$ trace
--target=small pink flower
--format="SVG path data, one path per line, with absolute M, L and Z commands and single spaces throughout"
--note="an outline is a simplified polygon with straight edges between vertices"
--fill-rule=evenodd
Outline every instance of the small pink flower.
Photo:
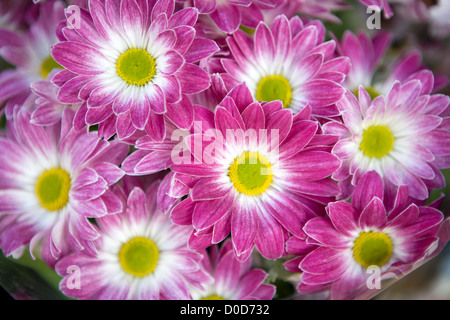
M 367 272 L 368 268 L 380 268 L 380 282 L 412 269 L 414 263 L 433 253 L 438 241 L 437 234 L 443 220 L 443 215 L 438 209 L 413 204 L 408 197 L 408 189 L 405 185 L 398 189 L 392 210 L 387 211 L 383 201 L 383 181 L 376 172 L 372 171 L 364 175 L 355 189 L 351 203 L 342 201 L 330 203 L 327 207 L 327 217 L 315 217 L 306 223 L 304 230 L 308 237 L 306 241 L 293 237 L 287 243 L 287 252 L 301 256 L 286 264 L 289 270 L 294 271 L 296 265 L 302 273 L 301 280 L 297 288 L 300 292 L 309 293 L 330 290 L 330 299 L 352 299 L 369 295 L 368 277 L 373 273 Z

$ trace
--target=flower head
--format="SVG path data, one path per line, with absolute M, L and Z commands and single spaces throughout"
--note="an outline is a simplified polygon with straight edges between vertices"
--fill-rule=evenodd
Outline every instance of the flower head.
M 145 130 L 154 140 L 162 140 L 165 132 L 164 116 L 171 118 L 178 116 L 177 112 L 183 112 L 182 108 L 173 107 L 182 100 L 185 94 L 192 94 L 206 89 L 209 85 L 209 75 L 194 62 L 208 56 L 218 49 L 213 40 L 196 38 L 193 26 L 197 19 L 197 10 L 188 7 L 174 13 L 175 0 L 141 1 L 137 2 L 128 0 L 103 2 L 98 0 L 89 1 L 89 10 L 81 9 L 80 28 L 64 27 L 62 32 L 67 40 L 53 46 L 52 53 L 56 61 L 68 69 L 57 78 L 62 84 L 58 98 L 65 103 L 73 103 L 81 100 L 86 101 L 88 110 L 86 116 L 87 124 L 112 127 L 120 139 L 128 138 L 138 130 Z M 183 116 L 187 117 L 193 113 L 189 109 Z M 112 132 L 107 130 L 100 128 L 101 132 Z
M 73 250 L 91 250 L 91 241 L 99 236 L 97 232 L 91 225 L 88 219 L 118 212 L 122 209 L 121 203 L 111 195 L 109 187 L 117 182 L 124 174 L 118 166 L 128 152 L 128 146 L 117 142 L 100 140 L 95 132 L 88 133 L 84 130 L 76 130 L 71 127 L 74 112 L 68 109 L 64 112 L 62 122 L 51 126 L 37 126 L 30 123 L 30 114 L 22 108 L 14 116 L 14 121 L 9 121 L 7 127 L 7 135 L 0 138 L 2 149 L 2 166 L 0 170 L 0 228 L 1 232 L 0 245 L 6 255 L 20 255 L 26 245 L 30 245 L 30 254 L 42 242 L 41 257 L 52 266 L 58 258 Z
M 383 186 L 382 180 L 376 172 L 372 171 L 365 174 L 361 179 L 355 190 L 351 203 L 342 201 L 330 203 L 327 207 L 327 217 L 315 217 L 306 223 L 304 230 L 308 237 L 307 243 L 292 237 L 288 242 L 288 251 L 300 252 L 309 246 L 309 252 L 304 252 L 297 265 L 302 272 L 301 281 L 298 287 L 299 292 L 311 292 L 330 289 L 331 299 L 351 299 L 356 298 L 368 291 L 367 281 L 370 273 L 366 271 L 370 268 L 379 268 L 381 280 L 413 268 L 413 264 L 434 250 L 433 244 L 437 242 L 437 234 L 444 215 L 435 208 L 415 205 L 408 198 L 408 189 L 405 185 L 399 189 L 392 210 L 387 211 L 383 202 Z
M 65 276 L 60 283 L 61 290 L 66 295 L 80 299 L 111 299 L 118 300 L 127 299 L 152 300 L 167 299 L 171 300 L 180 299 L 191 299 L 191 288 L 208 284 L 211 280 L 201 266 L 202 255 L 187 248 L 187 242 L 190 232 L 190 228 L 173 224 L 156 206 L 156 192 L 159 182 L 155 182 L 145 191 L 138 187 L 133 187 L 128 195 L 119 187 L 115 191 L 126 204 L 122 213 L 110 215 L 96 219 L 101 237 L 95 241 L 96 253 L 83 252 L 70 254 L 59 261 L 56 266 L 56 270 L 61 276 Z M 80 285 L 78 289 L 71 286 L 66 272 L 69 266 L 77 266 L 80 270 Z
M 232 59 L 222 59 L 222 63 L 227 73 L 238 82 L 245 82 L 255 100 L 268 102 L 276 100 L 282 101 L 285 108 L 291 109 L 294 113 L 298 113 L 308 105 L 312 107 L 312 114 L 322 116 L 334 116 L 339 113 L 333 105 L 343 97 L 345 90 L 340 84 L 344 79 L 349 66 L 346 57 L 332 58 L 335 47 L 335 41 L 324 42 L 324 27 L 316 21 L 304 24 L 298 16 L 289 20 L 283 15 L 276 18 L 270 27 L 261 21 L 252 37 L 239 30 L 227 39 L 230 50 L 232 54 Z
M 349 181 L 354 186 L 365 172 L 375 170 L 382 176 L 388 190 L 403 184 L 408 185 L 412 197 L 424 201 L 428 196 L 428 188 L 442 188 L 445 183 L 440 169 L 449 167 L 448 161 L 450 132 L 445 129 L 445 118 L 448 113 L 449 100 L 448 96 L 437 94 L 431 95 L 433 80 L 430 73 L 427 81 L 412 80 L 402 84 L 396 82 L 386 96 L 379 96 L 372 101 L 367 91 L 361 86 L 359 92 L 359 100 L 350 92 L 337 104 L 342 112 L 343 123 L 333 122 L 323 125 L 324 133 L 340 135 L 340 139 L 333 149 L 333 153 L 343 160 L 343 164 L 333 177 L 347 185 L 343 190 L 350 190 Z
M 170 217 L 175 223 L 193 225 L 194 229 L 190 245 L 196 248 L 220 242 L 231 233 L 233 246 L 238 257 L 242 261 L 248 257 L 255 245 L 261 254 L 268 259 L 275 259 L 283 256 L 285 238 L 289 232 L 302 236 L 301 227 L 307 218 L 319 214 L 323 204 L 338 194 L 337 184 L 328 178 L 338 167 L 340 163 L 329 151 L 327 144 L 332 143 L 334 137 L 318 134 L 318 124 L 310 120 L 310 113 L 306 109 L 295 117 L 290 110 L 284 110 L 281 102 L 276 101 L 262 105 L 254 101 L 246 85 L 239 85 L 233 89 L 217 107 L 214 113 L 206 108 L 195 115 L 201 116 L 199 124 L 203 129 L 195 131 L 196 125 L 194 121 L 194 132 L 184 139 L 191 154 L 173 160 L 172 170 L 176 173 L 190 177 L 192 186 L 188 198 L 180 202 L 170 212 Z

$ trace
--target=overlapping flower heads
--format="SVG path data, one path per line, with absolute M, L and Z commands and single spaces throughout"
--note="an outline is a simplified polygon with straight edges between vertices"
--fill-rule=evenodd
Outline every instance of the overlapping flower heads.
M 5 255 L 19 258 L 25 254 L 44 261 L 58 277 L 60 291 L 70 298 L 84 299 L 268 299 L 318 294 L 331 299 L 371 298 L 379 292 L 370 285 L 368 270 L 378 269 L 380 282 L 398 279 L 440 252 L 450 239 L 449 207 L 442 204 L 448 184 L 445 170 L 450 167 L 450 100 L 446 92 L 448 77 L 431 70 L 418 46 L 401 52 L 389 51 L 398 37 L 391 31 L 346 30 L 339 35 L 328 32 L 327 26 L 341 22 L 338 12 L 364 12 L 365 6 L 382 10 L 386 19 L 395 19 L 402 7 L 391 1 L 361 1 L 361 6 L 343 1 L 275 0 L 76 0 L 4 1 L 0 6 L 0 55 L 8 64 L 0 74 L 0 100 L 3 126 L 0 133 L 0 247 Z M 417 7 L 425 17 L 433 11 L 419 0 Z M 278 284 L 292 282 L 294 290 L 285 294 Z

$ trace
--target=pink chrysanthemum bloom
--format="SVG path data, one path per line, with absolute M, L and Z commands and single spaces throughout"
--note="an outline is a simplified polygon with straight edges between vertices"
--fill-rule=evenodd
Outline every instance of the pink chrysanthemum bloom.
M 234 88 L 216 109 L 214 113 L 204 107 L 201 124 L 202 131 L 198 130 L 184 139 L 190 153 L 177 158 L 172 158 L 173 163 L 171 169 L 175 172 L 195 179 L 199 178 L 190 190 L 189 197 L 177 204 L 170 212 L 170 218 L 177 224 L 193 225 L 194 229 L 190 243 L 191 247 L 198 249 L 223 240 L 231 233 L 234 250 L 239 260 L 243 261 L 249 256 L 255 246 L 265 258 L 276 259 L 284 255 L 284 242 L 289 231 L 301 237 L 303 233 L 301 227 L 308 217 L 314 216 L 324 209 L 323 205 L 335 197 L 338 191 L 337 184 L 328 177 L 340 166 L 340 161 L 330 153 L 329 143 L 335 143 L 334 137 L 318 134 L 318 123 L 310 120 L 310 108 L 305 108 L 303 112 L 294 117 L 290 110 L 284 110 L 280 101 L 274 101 L 263 105 L 254 101 L 249 90 L 243 84 Z
M 236 258 L 233 249 L 231 241 L 227 240 L 219 246 L 217 245 L 212 246 L 205 251 L 204 258 L 202 262 L 205 270 L 214 278 L 214 283 L 204 287 L 200 290 L 194 289 L 192 294 L 193 300 L 270 300 L 274 297 L 276 289 L 274 285 L 264 283 L 268 275 L 263 269 L 252 269 L 252 258 L 240 263 Z
M 282 15 L 277 17 L 269 28 L 264 22 L 260 22 L 252 37 L 240 30 L 236 31 L 227 41 L 233 57 L 232 59 L 222 59 L 223 67 L 238 83 L 245 82 L 254 98 L 259 101 L 269 101 L 280 100 L 285 108 L 291 109 L 295 113 L 300 112 L 307 105 L 312 106 L 312 115 L 327 116 L 334 116 L 339 113 L 333 105 L 343 97 L 345 91 L 341 84 L 344 79 L 349 67 L 348 60 L 344 57 L 332 58 L 335 48 L 335 42 L 331 40 L 324 43 L 325 28 L 320 22 L 314 21 L 304 25 L 300 17 L 294 17 L 289 21 L 286 16 Z
M 191 299 L 191 293 L 192 288 L 208 284 L 212 279 L 203 269 L 201 264 L 202 254 L 187 249 L 187 242 L 191 231 L 190 227 L 174 225 L 156 206 L 156 192 L 159 182 L 155 182 L 145 191 L 136 186 L 127 194 L 118 187 L 115 191 L 127 205 L 122 213 L 110 215 L 96 219 L 101 237 L 95 241 L 96 253 L 83 252 L 70 254 L 59 261 L 56 265 L 55 269 L 63 278 L 60 283 L 60 290 L 68 296 L 80 299 L 117 300 L 127 299 L 138 300 L 153 300 L 166 299 L 170 300 Z M 68 271 L 71 266 L 77 266 L 80 272 L 79 287 L 74 287 Z
M 55 260 L 73 250 L 91 250 L 90 241 L 100 236 L 91 225 L 88 219 L 118 212 L 122 209 L 121 203 L 112 196 L 109 187 L 118 181 L 124 173 L 118 166 L 128 153 L 128 145 L 114 141 L 107 142 L 99 139 L 96 132 L 87 133 L 86 130 L 76 130 L 72 128 L 73 111 L 68 109 L 64 112 L 62 123 L 44 127 L 31 124 L 29 112 L 22 109 L 14 114 L 14 121 L 7 122 L 7 136 L 0 137 L 2 165 L 0 171 L 0 246 L 6 255 L 20 255 L 26 245 L 30 245 L 30 253 L 35 255 L 34 249 L 41 243 L 41 257 L 50 265 L 54 264 Z
M 396 196 L 393 210 L 387 211 L 383 202 L 383 183 L 381 178 L 375 171 L 364 174 L 355 190 L 351 203 L 342 201 L 330 203 L 327 208 L 328 217 L 316 217 L 306 223 L 304 230 L 308 237 L 306 242 L 294 237 L 287 242 L 288 253 L 302 252 L 309 246 L 310 253 L 305 254 L 303 258 L 295 260 L 298 267 L 297 272 L 302 272 L 301 281 L 297 288 L 299 292 L 310 293 L 330 289 L 330 299 L 352 299 L 373 294 L 377 290 L 369 290 L 378 284 L 370 276 L 374 274 L 373 270 L 379 270 L 380 281 L 400 275 L 407 270 L 411 271 L 415 262 L 435 251 L 438 240 L 436 236 L 444 215 L 435 208 L 420 206 L 410 202 L 407 186 L 402 186 Z M 289 268 L 295 267 L 292 263 L 288 263 Z
M 52 72 L 62 68 L 53 59 L 50 52 L 50 47 L 59 41 L 56 32 L 57 26 L 64 17 L 63 3 L 59 1 L 53 1 L 40 5 L 39 16 L 35 22 L 31 24 L 30 28 L 25 31 L 17 30 L 13 31 L 4 29 L 0 29 L 0 56 L 15 67 L 6 69 L 0 73 L 0 103 L 6 102 L 5 111 L 8 118 L 12 116 L 15 105 L 21 105 L 31 110 L 34 108 L 34 103 L 37 96 L 31 91 L 30 86 L 33 82 L 38 81 L 46 80 Z
M 372 37 L 362 31 L 355 34 L 348 30 L 344 32 L 341 42 L 336 40 L 337 46 L 336 52 L 341 56 L 348 57 L 351 62 L 351 67 L 343 84 L 343 86 L 357 95 L 359 90 L 359 86 L 363 86 L 373 99 L 378 96 L 387 94 L 395 81 L 405 82 L 413 79 L 417 79 L 423 81 L 427 81 L 431 72 L 422 64 L 422 56 L 420 52 L 416 50 L 410 51 L 392 58 L 391 62 L 387 61 L 388 59 L 387 51 L 391 42 L 392 34 L 388 32 L 379 31 Z M 443 88 L 448 82 L 448 78 L 440 75 L 435 75 L 434 80 L 433 93 Z
M 371 99 L 368 92 L 361 86 L 359 92 L 359 101 L 350 91 L 337 105 L 342 112 L 343 123 L 331 122 L 324 124 L 323 129 L 325 133 L 338 135 L 340 139 L 331 151 L 343 161 L 339 170 L 332 175 L 335 179 L 341 181 L 341 188 L 344 193 L 351 192 L 352 187 L 357 184 L 360 178 L 366 171 L 376 170 L 384 180 L 387 192 L 403 184 L 408 185 L 412 197 L 421 200 L 427 200 L 429 189 L 438 189 L 445 186 L 444 177 L 439 169 L 448 168 L 450 164 L 450 133 L 447 122 L 449 111 L 449 97 L 441 94 L 431 94 L 433 79 L 430 73 L 427 81 L 412 80 L 404 83 L 396 82 L 387 95 Z
M 99 124 L 99 131 L 111 131 L 100 128 L 102 126 L 112 126 L 120 139 L 129 137 L 137 130 L 145 130 L 154 140 L 162 140 L 165 133 L 164 115 L 171 119 L 178 116 L 185 111 L 178 105 L 185 95 L 196 93 L 208 88 L 210 80 L 209 75 L 195 63 L 201 59 L 207 57 L 218 49 L 213 40 L 196 38 L 193 26 L 197 19 L 198 11 L 194 8 L 186 8 L 174 13 L 175 0 L 141 1 L 109 1 L 91 0 L 89 4 L 89 11 L 80 8 L 81 17 L 78 29 L 65 27 L 62 31 L 67 40 L 52 46 L 52 56 L 67 69 L 56 76 L 57 81 L 64 82 L 59 92 L 59 99 L 65 103 L 74 103 L 86 99 L 88 110 L 85 118 L 90 118 L 89 125 Z M 186 112 L 186 118 L 193 112 Z

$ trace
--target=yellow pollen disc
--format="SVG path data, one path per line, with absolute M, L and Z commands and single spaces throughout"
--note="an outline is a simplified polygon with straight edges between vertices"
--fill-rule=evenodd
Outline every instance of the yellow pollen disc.
M 68 172 L 61 168 L 54 168 L 45 171 L 41 174 L 37 180 L 35 187 L 36 194 L 42 207 L 50 211 L 55 211 L 60 210 L 65 207 L 69 200 L 69 192 L 71 185 L 71 181 L 70 176 Z
M 249 195 L 258 195 L 263 193 L 270 185 L 273 177 L 272 172 L 271 165 L 266 157 L 263 156 L 256 152 L 244 152 L 239 157 L 235 158 L 229 169 L 229 177 L 235 189 L 239 192 Z
M 155 243 L 150 239 L 143 237 L 135 237 L 122 245 L 119 254 L 119 261 L 122 268 L 125 272 L 135 277 L 143 277 L 151 273 L 155 270 L 159 256 L 159 251 Z
M 48 75 L 52 70 L 56 68 L 62 68 L 60 69 L 64 68 L 56 62 L 52 57 L 53 56 L 49 56 L 49 57 L 42 61 L 41 67 L 40 70 L 40 74 L 42 75 L 43 79 L 46 79 Z
M 371 86 L 370 86 L 363 88 L 366 90 L 370 97 L 372 101 L 377 97 L 381 95 L 376 89 Z M 357 90 L 356 88 L 353 92 L 358 99 L 359 95 L 359 87 Z
M 393 148 L 394 138 L 390 130 L 387 126 L 378 125 L 369 127 L 363 131 L 362 138 L 359 148 L 366 156 L 371 157 L 381 158 L 387 155 Z
M 208 296 L 201 299 L 202 300 L 225 300 L 225 299 L 215 294 Z
M 284 76 L 280 75 L 270 75 L 262 78 L 257 85 L 256 94 L 256 99 L 259 101 L 270 101 L 279 100 L 283 103 L 283 107 L 286 108 L 291 104 L 292 96 L 292 90 L 291 86 L 288 81 Z
M 365 268 L 375 265 L 380 267 L 389 261 L 392 253 L 392 242 L 389 236 L 384 233 L 375 232 L 369 231 L 371 232 L 361 232 L 357 239 L 354 241 L 353 252 L 353 257 L 359 264 Z
M 121 54 L 116 63 L 117 74 L 126 82 L 131 85 L 143 86 L 149 82 L 151 82 L 153 78 L 156 73 L 156 61 L 147 51 L 143 49 L 138 49 L 132 48 Z

